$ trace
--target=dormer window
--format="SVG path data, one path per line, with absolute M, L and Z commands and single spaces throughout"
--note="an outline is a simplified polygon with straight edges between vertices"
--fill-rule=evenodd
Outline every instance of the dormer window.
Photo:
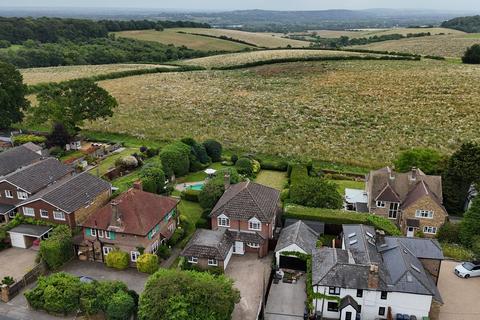
M 249 230 L 257 231 L 261 231 L 261 223 L 258 219 L 254 217 L 255 218 L 250 219 L 248 223 L 249 223 Z
M 222 214 L 217 219 L 217 223 L 219 227 L 230 227 L 230 222 L 229 218 Z
M 26 192 L 18 191 L 17 192 L 17 198 L 21 200 L 26 200 L 28 198 L 28 194 Z

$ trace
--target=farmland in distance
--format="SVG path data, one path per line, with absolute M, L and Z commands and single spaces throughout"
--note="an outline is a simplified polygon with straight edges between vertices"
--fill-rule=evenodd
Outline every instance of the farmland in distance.
M 376 36 L 388 35 L 395 34 L 400 34 L 406 36 L 407 34 L 430 33 L 433 35 L 444 34 L 446 35 L 451 34 L 455 35 L 460 34 L 465 34 L 464 32 L 452 29 L 444 28 L 392 28 L 390 29 L 371 29 L 349 30 L 315 30 L 309 31 L 311 33 L 315 32 L 319 36 L 325 38 L 338 38 L 342 36 L 346 36 L 350 38 L 366 38 Z

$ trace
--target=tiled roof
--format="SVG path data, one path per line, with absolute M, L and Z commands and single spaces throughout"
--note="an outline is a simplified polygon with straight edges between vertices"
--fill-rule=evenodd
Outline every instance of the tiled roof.
M 179 200 L 143 191 L 135 188 L 131 188 L 91 215 L 82 225 L 85 227 L 91 227 L 106 230 L 110 227 L 117 227 L 112 225 L 112 215 L 113 213 L 112 202 L 115 202 L 121 220 L 121 224 L 116 230 L 123 233 L 145 236 L 169 213 L 177 206 Z
M 360 310 L 358 303 L 356 302 L 354 298 L 353 298 L 349 295 L 347 295 L 341 299 L 340 302 L 339 306 L 339 310 L 343 310 L 344 308 L 348 306 L 352 306 L 358 313 Z
M 12 205 L 2 204 L 0 202 L 0 214 L 5 214 L 15 208 L 16 207 Z
M 50 185 L 60 180 L 74 171 L 71 167 L 65 165 L 56 159 L 52 158 L 48 158 L 29 165 L 5 176 L 2 180 L 4 180 L 22 189 L 31 194 L 33 194 Z
M 424 196 L 430 196 L 437 204 L 438 205 L 445 210 L 441 201 L 430 189 L 428 185 L 423 181 L 419 181 L 415 186 L 407 195 L 404 202 L 402 203 L 401 208 L 403 209 L 408 207 L 419 199 Z
M 247 243 L 250 243 L 263 244 L 266 239 L 259 233 L 257 232 L 240 232 L 236 231 L 228 230 L 228 232 L 233 240 L 240 241 Z
M 275 252 L 279 251 L 293 244 L 298 246 L 308 254 L 311 254 L 312 250 L 316 247 L 316 243 L 318 239 L 319 234 L 309 227 L 303 221 L 299 220 L 298 222 L 282 229 L 281 233 L 276 246 Z
M 214 217 L 223 214 L 233 219 L 248 220 L 256 216 L 262 223 L 269 223 L 275 215 L 278 209 L 278 205 L 280 193 L 279 191 L 272 188 L 249 181 L 245 181 L 234 185 L 227 189 L 212 211 L 211 216 Z
M 9 149 L 0 153 L 0 177 L 8 174 L 22 167 L 30 164 L 41 159 L 41 155 L 33 151 L 29 148 L 24 146 L 21 146 Z
M 187 257 L 210 258 L 214 258 L 218 260 L 224 260 L 227 256 L 232 246 L 233 242 L 228 231 L 225 229 L 220 229 L 215 231 L 204 229 L 198 229 L 180 255 Z
M 23 206 L 29 203 L 39 200 L 43 200 L 60 209 L 68 213 L 70 213 L 89 205 L 102 193 L 111 189 L 111 184 L 102 179 L 85 172 L 74 176 L 66 180 L 54 184 L 36 194 L 28 199 L 21 202 L 17 207 Z

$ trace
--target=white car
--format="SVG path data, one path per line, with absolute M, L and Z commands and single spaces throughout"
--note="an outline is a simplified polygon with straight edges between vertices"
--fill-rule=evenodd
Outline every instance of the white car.
M 468 279 L 468 278 L 473 277 L 480 276 L 480 264 L 477 264 L 469 262 L 465 262 L 461 264 L 456 266 L 454 271 L 457 276 Z

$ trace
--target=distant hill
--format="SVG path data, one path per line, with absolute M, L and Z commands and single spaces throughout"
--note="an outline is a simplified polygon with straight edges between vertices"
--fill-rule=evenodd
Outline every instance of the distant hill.
M 480 33 L 480 14 L 475 16 L 459 17 L 446 21 L 442 23 L 442 27 L 454 29 L 462 31 L 469 33 Z

